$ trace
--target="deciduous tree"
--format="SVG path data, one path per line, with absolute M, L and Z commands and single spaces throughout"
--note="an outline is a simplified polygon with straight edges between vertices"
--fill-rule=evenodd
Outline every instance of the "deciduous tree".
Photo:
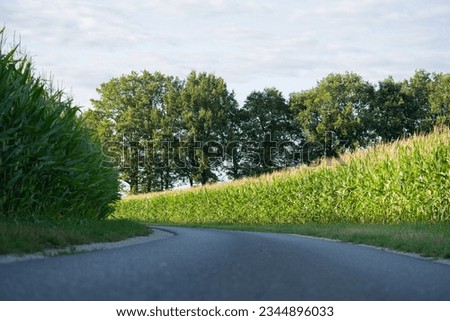
M 291 94 L 290 106 L 297 114 L 297 119 L 304 131 L 308 143 L 316 148 L 309 147 L 310 160 L 322 156 L 335 156 L 347 150 L 351 150 L 366 145 L 368 138 L 362 115 L 368 110 L 373 96 L 374 87 L 357 74 L 348 72 L 344 74 L 331 74 L 318 82 L 317 86 L 309 90 Z
M 171 165 L 168 154 L 169 149 L 165 148 L 164 141 L 170 139 L 172 134 L 167 124 L 171 122 L 167 119 L 169 112 L 166 107 L 170 93 L 177 87 L 178 79 L 164 75 L 158 72 L 152 74 L 147 71 L 141 73 L 133 72 L 131 74 L 112 79 L 106 83 L 101 84 L 97 91 L 101 98 L 92 100 L 94 109 L 87 112 L 86 116 L 89 123 L 103 143 L 105 153 L 113 157 L 120 170 L 122 179 L 129 184 L 131 193 L 146 192 L 168 188 L 172 185 Z

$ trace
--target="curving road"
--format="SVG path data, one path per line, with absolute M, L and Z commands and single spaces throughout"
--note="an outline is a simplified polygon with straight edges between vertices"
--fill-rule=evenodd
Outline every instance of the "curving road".
M 166 227 L 175 236 L 120 248 L 4 264 L 0 264 L 0 300 L 7 300 L 450 300 L 450 265 L 443 264 L 366 247 L 299 236 L 280 234 L 239 232 L 205 229 Z

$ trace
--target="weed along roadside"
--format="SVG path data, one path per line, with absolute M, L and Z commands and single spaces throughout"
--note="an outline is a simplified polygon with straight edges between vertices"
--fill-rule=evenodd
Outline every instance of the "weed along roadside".
M 450 226 L 448 222 L 450 214 L 450 129 L 442 127 L 427 135 L 422 135 L 342 156 L 340 162 L 332 161 L 312 168 L 306 167 L 233 182 L 187 190 L 135 196 L 116 203 L 115 216 L 155 224 L 166 224 L 223 227 L 235 229 L 262 230 L 322 236 L 355 242 L 387 247 L 399 250 L 419 253 L 427 256 L 450 257 Z

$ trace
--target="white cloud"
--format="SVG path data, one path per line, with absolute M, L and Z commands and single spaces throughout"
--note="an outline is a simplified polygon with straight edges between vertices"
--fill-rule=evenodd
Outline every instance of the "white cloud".
M 315 0 L 300 1 L 290 0 L 174 0 L 130 1 L 24 0 L 3 0 L 0 4 L 3 22 L 11 34 L 14 30 L 21 35 L 24 46 L 31 52 L 38 70 L 47 70 L 66 87 L 72 89 L 75 100 L 89 106 L 89 99 L 96 96 L 95 89 L 102 82 L 130 71 L 146 69 L 183 77 L 191 70 L 213 72 L 227 80 L 229 89 L 234 89 L 242 101 L 252 90 L 275 85 L 287 95 L 292 91 L 304 89 L 331 72 L 355 71 L 370 81 L 380 80 L 390 74 L 400 79 L 409 77 L 417 67 L 450 73 L 450 40 L 450 5 L 447 0 L 412 1 L 400 0 L 339 0 L 335 1 Z

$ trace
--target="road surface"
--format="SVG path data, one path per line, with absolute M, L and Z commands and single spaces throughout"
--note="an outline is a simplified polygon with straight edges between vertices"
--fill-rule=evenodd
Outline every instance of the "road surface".
M 0 264 L 0 300 L 7 300 L 450 300 L 450 265 L 393 253 L 368 247 L 292 235 L 267 233 L 256 233 L 171 227 L 164 227 L 175 236 L 119 248 L 10 263 Z

